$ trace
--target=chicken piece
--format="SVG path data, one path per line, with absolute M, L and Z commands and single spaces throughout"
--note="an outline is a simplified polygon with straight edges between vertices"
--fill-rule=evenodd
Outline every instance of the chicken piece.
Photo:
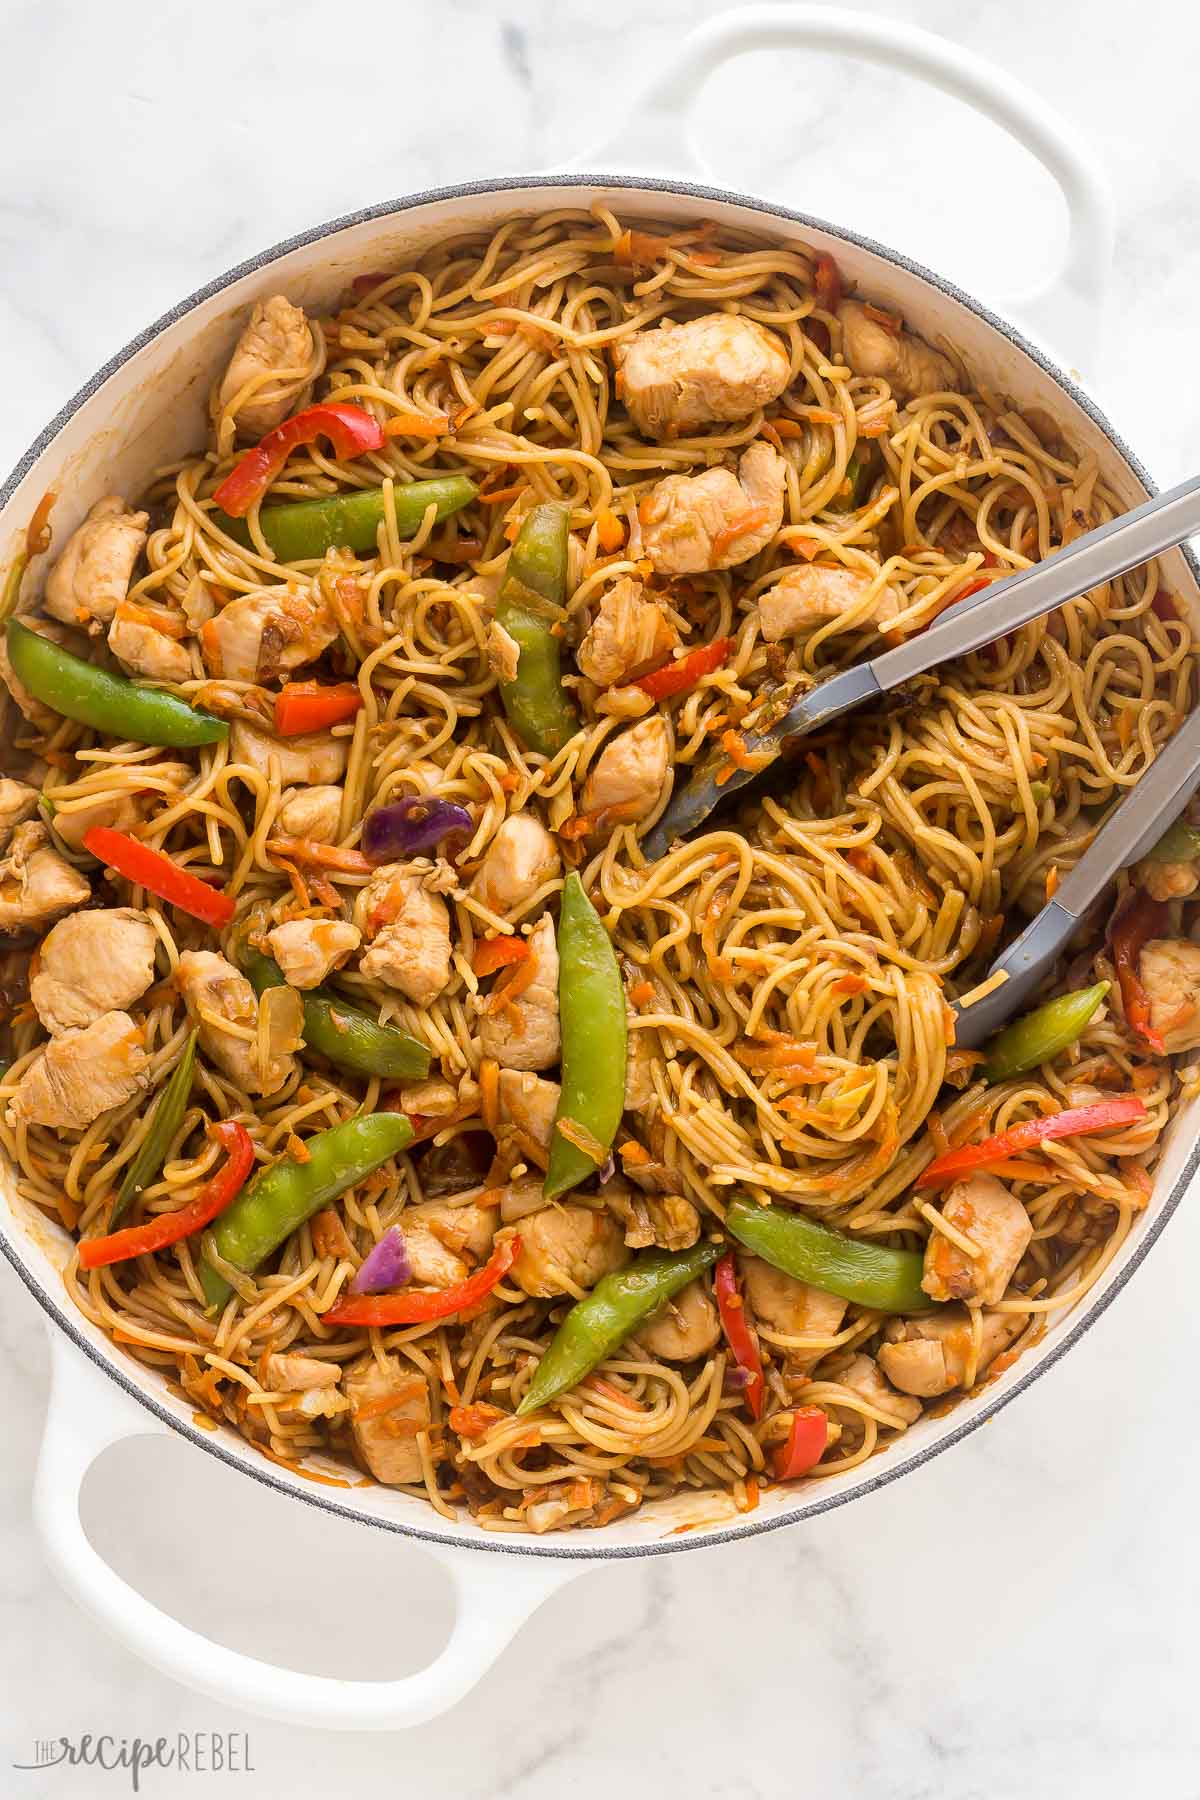
M 209 951 L 187 951 L 180 958 L 175 975 L 190 1017 L 199 1028 L 200 1043 L 209 1058 L 247 1093 L 269 1095 L 278 1091 L 295 1071 L 294 1056 L 278 1052 L 268 1055 L 265 1069 L 259 1065 L 259 1003 L 248 980 L 225 957 Z
M 288 836 L 326 843 L 336 841 L 339 831 L 343 791 L 339 786 L 321 785 L 288 789 L 283 793 L 276 823 L 279 830 Z
M 97 825 L 126 832 L 147 817 L 156 807 L 172 805 L 176 798 L 196 777 L 196 770 L 184 762 L 170 761 L 139 766 L 139 778 L 148 784 L 137 792 L 124 791 L 78 805 L 59 801 L 60 789 L 49 795 L 56 805 L 52 822 L 54 834 L 74 850 L 81 850 L 86 832 Z
M 339 1364 L 293 1353 L 271 1353 L 266 1358 L 264 1387 L 276 1392 L 300 1392 L 337 1387 L 341 1376 Z
M 285 921 L 266 934 L 271 954 L 291 986 L 305 990 L 318 987 L 334 969 L 341 966 L 361 942 L 361 933 L 355 926 L 341 920 L 298 920 Z
M 887 1383 L 874 1360 L 865 1354 L 856 1354 L 838 1374 L 829 1378 L 856 1392 L 872 1409 L 892 1415 L 909 1425 L 921 1416 L 922 1408 L 918 1400 L 910 1396 L 898 1393 Z
M 656 713 L 610 738 L 587 776 L 582 795 L 582 811 L 589 815 L 606 815 L 605 823 L 637 823 L 658 807 L 671 763 L 671 740 L 667 722 Z
M 1139 965 L 1140 979 L 1150 1000 L 1150 1028 L 1160 1035 L 1169 1054 L 1200 1046 L 1200 945 L 1181 939 L 1153 939 L 1146 943 L 1141 952 Z
M 348 740 L 323 733 L 302 734 L 288 739 L 281 739 L 236 718 L 230 725 L 230 764 L 243 763 L 265 776 L 269 776 L 272 758 L 277 761 L 279 784 L 285 788 L 293 786 L 320 787 L 339 782 L 345 774 L 349 747 Z
M 885 1330 L 885 1341 L 878 1350 L 878 1363 L 892 1384 L 905 1393 L 924 1398 L 935 1398 L 962 1384 L 967 1371 L 973 1339 L 969 1315 L 965 1308 L 953 1305 L 928 1316 L 892 1320 Z M 982 1314 L 982 1346 L 975 1378 L 981 1377 L 998 1354 L 1015 1340 L 1029 1322 L 1024 1314 L 986 1313 Z
M 430 890 L 422 873 L 399 862 L 377 868 L 355 902 L 355 920 L 372 946 L 359 961 L 362 975 L 398 990 L 420 1007 L 427 1006 L 440 994 L 450 980 L 451 954 L 450 918 L 444 899 Z
M 743 453 L 736 477 L 729 468 L 713 467 L 696 476 L 670 475 L 657 484 L 640 508 L 645 553 L 660 574 L 681 575 L 733 567 L 751 559 L 771 541 L 782 524 L 785 464 L 770 445 L 758 440 Z
M 125 1011 L 107 1012 L 83 1029 L 69 1029 L 52 1039 L 35 1062 L 25 1072 L 6 1114 L 10 1123 L 27 1122 L 60 1129 L 83 1130 L 103 1113 L 125 1103 L 149 1084 L 142 1030 Z
M 129 512 L 123 499 L 113 494 L 97 501 L 69 539 L 47 576 L 43 604 L 46 613 L 68 625 L 77 626 L 95 620 L 105 624 L 111 623 L 119 603 L 125 600 L 135 564 L 146 543 L 149 515 L 145 512 Z
M 260 684 L 278 679 L 317 658 L 338 636 L 338 625 L 326 600 L 312 592 L 277 587 L 255 591 L 231 601 L 201 628 L 200 641 L 205 664 L 215 678 Z
M 409 1363 L 397 1357 L 388 1357 L 384 1366 L 373 1358 L 365 1367 L 344 1377 L 343 1387 L 350 1404 L 350 1421 L 357 1449 L 373 1478 L 384 1485 L 414 1484 L 422 1481 L 422 1462 L 416 1434 L 429 1428 L 431 1413 L 427 1381 Z
M 602 1277 L 623 1267 L 629 1260 L 619 1225 L 610 1213 L 568 1203 L 545 1206 L 520 1221 L 521 1250 L 509 1276 L 526 1294 L 541 1298 L 593 1288 Z
M 517 813 L 505 819 L 496 832 L 470 885 L 471 894 L 494 913 L 509 918 L 519 916 L 538 891 L 557 878 L 561 870 L 560 854 L 554 839 L 533 813 Z
M 435 1077 L 401 1089 L 399 1093 L 399 1109 L 407 1115 L 431 1118 L 447 1118 L 458 1112 L 461 1104 L 459 1090 L 450 1082 L 439 1077 Z
M 488 627 L 486 642 L 486 657 L 489 669 L 502 682 L 513 682 L 518 675 L 520 656 L 520 645 L 497 620 L 492 620 Z
M 274 428 L 308 397 L 315 372 L 314 335 L 304 312 L 280 295 L 257 302 L 236 344 L 211 409 L 215 419 L 248 388 L 247 397 L 238 404 L 234 416 L 239 435 L 249 439 L 261 437 Z
M 990 1306 L 1003 1299 L 1010 1280 L 1031 1240 L 1033 1227 L 1023 1204 L 994 1176 L 978 1175 L 953 1184 L 942 1203 L 942 1217 L 981 1248 L 978 1258 L 969 1257 L 940 1232 L 934 1230 L 926 1247 L 922 1287 L 935 1301 L 964 1300 Z
M 83 875 L 48 845 L 48 833 L 43 825 L 30 820 L 15 827 L 5 860 L 0 861 L 0 932 L 44 926 L 87 901 L 91 896 L 91 887 Z
M 761 637 L 769 643 L 812 631 L 831 620 L 839 620 L 852 612 L 857 615 L 845 621 L 844 629 L 884 628 L 896 618 L 901 607 L 894 587 L 886 584 L 875 596 L 864 613 L 859 606 L 873 579 L 865 572 L 823 564 L 808 564 L 789 569 L 780 580 L 759 595 L 758 609 Z
M 952 363 L 918 336 L 904 329 L 895 331 L 871 317 L 865 305 L 857 300 L 844 300 L 837 313 L 843 330 L 843 352 L 850 367 L 857 375 L 884 378 L 900 402 L 931 393 L 959 390 L 960 382 Z
M 416 1283 L 445 1289 L 463 1281 L 490 1254 L 497 1223 L 497 1208 L 470 1201 L 464 1204 L 436 1200 L 407 1208 L 401 1216 L 400 1224 Z
M 1134 880 L 1155 900 L 1162 902 L 1190 897 L 1200 886 L 1200 861 L 1162 861 L 1148 858 L 1136 864 L 1133 870 Z
M 74 913 L 53 927 L 42 944 L 37 972 L 31 981 L 31 999 L 45 1028 L 52 1035 L 93 1023 L 101 1014 L 125 1010 L 144 993 L 153 981 L 158 934 L 144 914 L 130 907 Z
M 553 920 L 547 915 L 538 922 L 529 939 L 530 954 L 526 962 L 518 966 L 514 977 L 503 977 L 485 1001 L 479 1022 L 482 1053 L 509 1069 L 539 1071 L 558 1062 L 561 1046 L 557 989 L 559 965 Z M 525 983 L 516 997 L 510 1000 L 503 998 L 514 978 Z
M 767 1329 L 785 1337 L 815 1340 L 810 1348 L 784 1346 L 786 1376 L 791 1380 L 806 1376 L 828 1351 L 827 1340 L 837 1337 L 848 1305 L 845 1300 L 787 1275 L 759 1258 L 739 1253 L 738 1262 L 751 1312 Z
M 37 810 L 39 795 L 37 788 L 10 777 L 0 777 L 0 846 L 5 845 L 17 826 L 33 816 Z
M 639 1191 L 633 1191 L 617 1180 L 610 1180 L 603 1189 L 605 1202 L 623 1223 L 625 1244 L 634 1249 L 655 1246 L 671 1250 L 680 1250 L 696 1244 L 700 1234 L 700 1217 L 696 1207 L 680 1195 L 649 1196 Z
M 717 1309 L 702 1280 L 694 1280 L 664 1306 L 633 1340 L 634 1344 L 656 1358 L 674 1362 L 690 1362 L 707 1355 L 720 1340 L 721 1328 Z
M 149 679 L 178 685 L 190 679 L 193 673 L 190 653 L 184 644 L 158 628 L 144 617 L 138 617 L 132 607 L 123 602 L 118 607 L 108 630 L 108 647 L 128 672 Z
M 548 1158 L 553 1127 L 561 1092 L 560 1085 L 528 1071 L 505 1068 L 499 1072 L 499 1109 L 501 1125 L 511 1126 L 519 1145 L 531 1146 L 541 1153 L 542 1163 Z
M 622 395 L 628 413 L 643 436 L 658 439 L 676 435 L 707 423 L 739 421 L 778 397 L 790 381 L 790 358 L 781 338 L 749 318 L 718 312 L 679 324 L 668 324 L 638 333 L 614 345 L 614 361 L 622 378 Z
M 602 687 L 629 682 L 666 662 L 681 639 L 659 600 L 646 594 L 642 583 L 625 576 L 603 595 L 596 613 L 576 653 L 576 665 L 586 677 Z

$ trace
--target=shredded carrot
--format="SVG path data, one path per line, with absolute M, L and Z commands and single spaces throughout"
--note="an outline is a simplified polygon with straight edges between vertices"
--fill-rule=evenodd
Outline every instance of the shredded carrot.
M 531 320 L 500 319 L 487 322 L 486 335 L 498 335 L 505 336 L 520 333 L 535 347 L 545 350 L 555 350 L 558 346 L 558 341 L 553 334 Z
M 424 1384 L 422 1380 L 415 1378 L 405 1382 L 396 1389 L 363 1402 L 355 1408 L 354 1416 L 357 1421 L 371 1420 L 386 1415 L 412 1399 L 421 1392 Z M 411 1421 L 414 1436 L 416 1431 L 423 1428 L 415 1419 Z M 393 1434 L 399 1436 L 405 1434 L 397 1428 Z M 395 1421 L 393 1426 L 400 1427 L 405 1422 Z
M 622 1162 L 626 1165 L 640 1166 L 649 1163 L 653 1160 L 648 1150 L 637 1141 L 632 1139 L 620 1146 L 619 1152 Z
M 1053 898 L 1059 886 L 1059 879 L 1058 868 L 1056 864 L 1050 866 L 1045 879 L 1045 896 L 1047 901 Z
M 516 499 L 524 492 L 526 483 L 519 481 L 505 487 L 492 490 L 485 495 L 481 490 L 478 497 L 481 503 L 487 505 L 501 504 Z
M 985 920 L 975 949 L 981 954 L 986 954 L 991 951 L 999 937 L 1004 921 L 1003 914 L 997 913 Z
M 143 606 L 135 602 L 127 600 L 117 603 L 116 614 L 117 619 L 144 625 L 171 639 L 180 640 L 187 635 L 187 624 L 182 618 L 161 608 Z
M 770 520 L 770 509 L 765 504 L 747 508 L 714 535 L 711 546 L 710 560 L 715 563 L 735 541 L 760 527 Z
M 604 1162 L 607 1154 L 606 1147 L 587 1128 L 577 1121 L 569 1118 L 561 1117 L 555 1120 L 554 1130 L 567 1142 L 598 1165 Z
M 650 980 L 641 980 L 629 989 L 629 999 L 635 1006 L 640 1007 L 651 1004 L 656 998 L 656 992 Z
M 780 438 L 799 439 L 805 436 L 805 429 L 802 423 L 785 415 L 774 415 L 769 422 Z
M 485 1058 L 480 1065 L 478 1077 L 479 1081 L 481 1101 L 481 1115 L 487 1130 L 494 1135 L 499 1122 L 499 1090 L 498 1086 L 499 1066 L 495 1059 Z
M 391 418 L 383 427 L 384 436 L 389 438 L 404 436 L 431 439 L 445 435 L 450 430 L 450 420 L 444 415 L 427 415 L 416 413 L 400 413 Z
M 852 996 L 864 992 L 868 986 L 867 980 L 860 974 L 851 972 L 843 976 L 834 983 L 832 991 L 837 994 Z
M 857 872 L 868 877 L 873 874 L 873 862 L 869 851 L 862 847 L 855 847 L 845 853 L 846 859 Z
M 461 1437 L 474 1440 L 483 1436 L 495 1421 L 505 1416 L 502 1410 L 488 1403 L 484 1402 L 465 1406 L 454 1406 L 447 1417 L 451 1430 Z
M 814 560 L 824 547 L 820 541 L 790 530 L 786 530 L 779 535 L 795 554 L 810 562 Z
M 935 1154 L 939 1157 L 948 1153 L 950 1147 L 949 1140 L 939 1113 L 934 1111 L 927 1116 L 926 1127 L 935 1149 Z
M 1122 707 L 1117 715 L 1117 733 L 1119 742 L 1122 748 L 1127 748 L 1132 739 L 1134 727 L 1133 709 L 1129 707 Z
M 514 935 L 481 939 L 476 945 L 472 962 L 473 973 L 480 978 L 485 978 L 505 966 L 525 961 L 530 955 L 529 941 L 524 938 Z
M 666 238 L 628 229 L 621 233 L 614 247 L 614 260 L 620 265 L 629 267 L 639 263 L 645 264 L 664 259 L 670 253 L 671 244 Z
M 620 520 L 612 510 L 606 507 L 601 509 L 596 516 L 597 537 L 601 547 L 608 554 L 614 553 L 625 544 L 625 530 Z
M 579 1385 L 601 1394 L 629 1410 L 643 1414 L 647 1409 L 641 1402 L 620 1390 L 606 1379 L 597 1374 L 593 1374 Z
M 975 1050 L 955 1049 L 947 1056 L 945 1066 L 947 1073 L 958 1073 L 975 1065 L 983 1060 L 983 1053 Z

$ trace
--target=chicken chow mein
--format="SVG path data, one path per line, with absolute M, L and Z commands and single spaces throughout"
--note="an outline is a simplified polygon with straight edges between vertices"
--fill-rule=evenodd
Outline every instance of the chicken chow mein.
M 671 1493 L 714 1490 L 749 1511 L 766 1485 L 844 1472 L 1004 1369 L 1103 1272 L 1145 1209 L 1167 1116 L 1200 1078 L 1200 835 L 1187 817 L 1130 873 L 1035 1008 L 978 1052 L 955 1048 L 951 1001 L 981 986 L 998 947 L 1040 906 L 1196 701 L 1196 639 L 1152 563 L 802 743 L 769 780 L 651 861 L 641 844 L 698 762 L 744 768 L 751 734 L 830 672 L 920 631 L 942 611 L 1114 515 L 1118 501 L 1050 418 L 978 389 L 958 353 L 850 288 L 832 257 L 727 229 L 631 226 L 599 203 L 449 239 L 408 267 L 363 271 L 323 317 L 274 292 L 253 304 L 211 393 L 208 440 L 133 495 L 45 495 L 3 585 L 4 776 L 0 783 L 0 1140 L 23 1197 L 74 1237 L 64 1279 L 76 1306 L 132 1358 L 161 1371 L 203 1424 L 229 1423 L 271 1460 L 336 1485 L 389 1484 L 501 1534 L 601 1526 Z

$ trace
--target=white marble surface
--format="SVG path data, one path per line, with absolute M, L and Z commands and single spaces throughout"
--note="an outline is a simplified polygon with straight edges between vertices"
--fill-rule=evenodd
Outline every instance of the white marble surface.
M 459 1712 L 402 1737 L 352 1738 L 261 1723 L 202 1701 L 119 1651 L 60 1594 L 30 1529 L 30 1485 L 47 1390 L 41 1315 L 0 1264 L 0 1347 L 8 1446 L 0 1467 L 0 1794 L 18 1796 L 128 1792 L 119 1775 L 12 1772 L 42 1736 L 249 1729 L 255 1776 L 207 1778 L 258 1797 L 345 1794 L 419 1784 L 467 1800 L 685 1792 L 695 1796 L 987 1796 L 1200 1794 L 1196 1635 L 1195 1297 L 1200 1231 L 1193 1198 L 1130 1289 L 1063 1365 L 987 1430 L 899 1486 L 808 1526 L 722 1551 L 611 1567 L 554 1596 Z M 0 0 L 7 77 L 0 119 L 0 466 L 6 467 L 92 368 L 165 307 L 227 265 L 312 221 L 434 182 L 560 163 L 601 135 L 615 101 L 713 0 L 479 4 L 479 0 L 360 0 L 352 10 L 301 0 L 116 0 L 107 7 Z M 1191 145 L 1200 21 L 1172 2 L 895 0 L 874 10 L 945 31 L 1034 86 L 1087 132 L 1112 183 L 1121 230 L 1103 391 L 1160 481 L 1194 471 L 1200 412 L 1192 334 L 1200 229 Z M 876 232 L 996 298 L 1051 258 L 1062 224 L 1050 186 L 1029 161 L 952 103 L 822 59 L 757 58 L 718 78 L 699 110 L 717 175 Z M 445 1601 L 418 1554 L 365 1533 L 348 1536 L 164 1442 L 116 1453 L 95 1471 L 87 1507 L 96 1540 L 157 1600 L 242 1647 L 335 1673 L 401 1673 L 445 1630 Z M 143 1792 L 175 1796 L 204 1785 L 196 1776 L 147 1777 Z

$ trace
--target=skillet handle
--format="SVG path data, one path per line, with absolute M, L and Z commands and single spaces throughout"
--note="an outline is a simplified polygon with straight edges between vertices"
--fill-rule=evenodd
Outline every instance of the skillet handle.
M 650 82 L 617 130 L 579 162 L 585 168 L 712 180 L 710 168 L 694 137 L 690 121 L 694 102 L 705 81 L 728 60 L 752 51 L 808 48 L 858 58 L 912 75 L 970 105 L 1023 143 L 1056 181 L 1066 201 L 1069 222 L 1063 263 L 1042 290 L 1014 301 L 1013 309 L 1034 337 L 1052 346 L 1065 346 L 1073 363 L 1091 369 L 1112 266 L 1113 226 L 1109 188 L 1075 132 L 1045 98 L 962 46 L 905 22 L 833 7 L 801 4 L 754 4 L 709 18 L 681 40 L 668 67 Z
M 371 1682 L 315 1676 L 248 1657 L 196 1633 L 148 1601 L 110 1568 L 89 1542 L 79 1516 L 79 1489 L 91 1463 L 108 1446 L 137 1435 L 169 1434 L 169 1428 L 132 1401 L 55 1330 L 50 1332 L 53 1383 L 34 1487 L 34 1518 L 48 1561 L 72 1598 L 133 1653 L 169 1676 L 221 1703 L 282 1722 L 344 1730 L 391 1730 L 421 1724 L 449 1710 L 484 1676 L 520 1627 L 550 1593 L 592 1566 L 577 1560 L 469 1551 L 427 1539 L 421 1544 L 449 1574 L 455 1589 L 456 1618 L 448 1644 L 426 1670 L 397 1680 Z

